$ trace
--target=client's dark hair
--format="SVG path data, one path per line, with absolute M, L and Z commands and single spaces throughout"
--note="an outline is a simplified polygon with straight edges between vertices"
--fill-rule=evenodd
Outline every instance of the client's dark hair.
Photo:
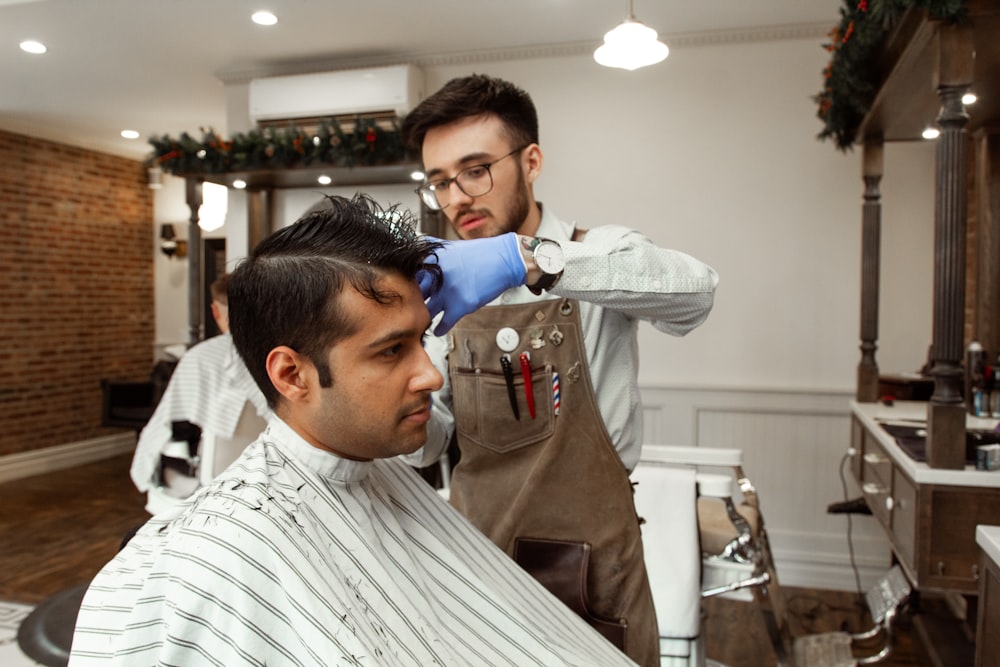
M 347 284 L 360 293 L 382 304 L 401 297 L 397 292 L 379 287 L 380 278 L 393 272 L 412 280 L 421 269 L 432 274 L 436 288 L 441 282 L 440 266 L 427 260 L 442 244 L 416 234 L 411 214 L 395 206 L 384 210 L 367 195 L 359 194 L 352 199 L 330 196 L 326 207 L 312 209 L 299 220 L 265 238 L 235 270 L 229 280 L 230 326 L 234 345 L 273 410 L 280 396 L 265 371 L 269 351 L 284 344 L 309 358 L 318 369 L 321 386 L 332 386 L 332 375 L 326 360 L 328 348 L 355 331 L 356 324 L 350 313 L 343 312 L 337 296 Z

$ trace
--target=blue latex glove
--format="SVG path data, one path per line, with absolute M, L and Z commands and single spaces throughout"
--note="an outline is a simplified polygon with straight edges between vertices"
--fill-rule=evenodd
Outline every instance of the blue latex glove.
M 442 271 L 442 282 L 439 290 L 434 291 L 434 282 L 430 274 L 421 271 L 417 277 L 430 314 L 432 319 L 444 311 L 443 317 L 434 330 L 435 335 L 442 335 L 451 329 L 459 319 L 487 304 L 508 289 L 522 285 L 526 279 L 526 270 L 518 245 L 517 235 L 512 231 L 497 237 L 457 241 L 442 241 L 443 247 L 436 251 L 437 261 Z M 428 263 L 436 263 L 432 256 Z

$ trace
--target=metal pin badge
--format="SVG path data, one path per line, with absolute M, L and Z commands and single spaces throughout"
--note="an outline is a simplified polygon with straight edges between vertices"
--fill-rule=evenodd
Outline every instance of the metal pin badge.
M 543 331 L 541 328 L 537 328 L 530 331 L 529 342 L 531 349 L 537 350 L 545 346 L 546 344 Z
M 516 330 L 510 327 L 504 327 L 497 332 L 496 337 L 496 344 L 503 352 L 512 352 L 516 350 L 520 343 L 520 337 Z
M 552 329 L 549 334 L 549 340 L 553 345 L 557 346 L 561 345 L 564 339 L 564 335 L 559 329 L 558 325 L 554 325 Z

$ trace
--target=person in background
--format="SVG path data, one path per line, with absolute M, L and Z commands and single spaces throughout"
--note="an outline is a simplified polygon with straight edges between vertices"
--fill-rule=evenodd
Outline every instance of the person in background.
M 454 78 L 410 112 L 403 121 L 404 141 L 421 155 L 426 180 L 417 190 L 425 206 L 446 216 L 460 240 L 446 243 L 437 254 L 445 279 L 441 290 L 425 294 L 439 339 L 429 339 L 427 349 L 448 378 L 435 400 L 427 446 L 407 461 L 421 467 L 439 457 L 455 431 L 460 454 L 449 485 L 451 502 L 489 537 L 640 664 L 658 665 L 657 632 L 628 472 L 639 460 L 643 429 L 637 378 L 637 325 L 646 320 L 660 331 L 681 337 L 702 323 L 711 309 L 718 278 L 714 269 L 682 252 L 660 248 L 626 225 L 612 224 L 585 229 L 558 217 L 554 209 L 535 200 L 533 187 L 543 167 L 536 108 L 528 94 L 510 82 L 482 75 Z
M 175 505 L 177 499 L 189 496 L 198 486 L 200 476 L 193 464 L 216 467 L 220 471 L 262 430 L 270 411 L 263 396 L 235 350 L 229 330 L 229 317 L 227 289 L 230 274 L 225 274 L 214 281 L 210 287 L 212 313 L 221 333 L 193 346 L 182 355 L 152 416 L 140 433 L 129 474 L 138 490 L 148 494 L 148 510 L 154 514 Z M 213 438 L 213 457 L 199 456 L 199 446 L 209 438 Z
M 233 341 L 274 412 L 262 436 L 173 519 L 154 517 L 94 579 L 80 608 L 69 665 L 92 665 L 337 665 L 557 667 L 563 665 L 615 667 L 634 664 L 508 559 L 398 457 L 424 445 L 433 393 L 443 381 L 421 345 L 431 320 L 415 276 L 422 269 L 431 284 L 439 283 L 439 268 L 426 262 L 438 244 L 416 235 L 403 211 L 383 210 L 364 196 L 349 200 L 331 196 L 330 205 L 269 236 L 236 268 L 229 287 Z

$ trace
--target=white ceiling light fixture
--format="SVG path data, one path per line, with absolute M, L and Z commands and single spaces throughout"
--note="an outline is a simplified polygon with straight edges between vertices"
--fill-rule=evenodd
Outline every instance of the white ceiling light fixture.
M 25 52 L 33 54 L 45 54 L 48 48 L 40 42 L 33 40 L 27 40 L 21 42 L 19 46 Z
M 228 206 L 228 188 L 224 185 L 208 182 L 203 182 L 202 187 L 203 202 L 198 212 L 199 218 L 198 224 L 204 231 L 211 232 L 220 228 L 225 224 Z
M 124 138 L 129 139 L 137 139 L 140 135 L 138 131 L 126 129 L 121 131 L 120 135 Z
M 664 61 L 670 51 L 667 45 L 658 40 L 658 35 L 655 30 L 636 20 L 632 8 L 632 0 L 627 0 L 627 12 L 624 22 L 605 34 L 603 44 L 594 51 L 594 58 L 597 63 L 604 66 L 625 69 L 630 71 Z
M 251 17 L 253 22 L 259 25 L 270 26 L 277 24 L 277 18 L 273 13 L 266 11 L 256 11 Z
M 936 139 L 940 135 L 940 131 L 934 127 L 926 127 L 922 132 L 922 136 L 924 139 L 931 140 Z

